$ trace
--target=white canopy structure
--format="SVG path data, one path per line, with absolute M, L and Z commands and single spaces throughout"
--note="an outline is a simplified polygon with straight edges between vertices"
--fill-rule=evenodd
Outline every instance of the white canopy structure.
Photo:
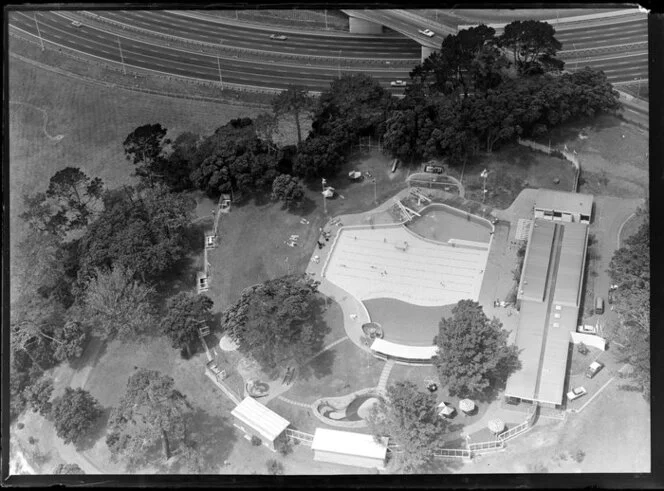
M 437 406 L 442 409 L 437 413 L 441 416 L 446 416 L 444 417 L 450 416 L 456 412 L 455 408 L 450 405 L 448 405 L 444 402 L 442 402 Z
M 311 447 L 314 452 L 314 460 L 361 467 L 384 469 L 388 439 L 383 437 L 382 443 L 375 442 L 373 435 L 319 428 L 316 428 Z
M 498 433 L 502 432 L 505 428 L 505 423 L 500 419 L 493 419 L 488 422 L 488 429 L 494 433 L 498 434 Z
M 468 399 L 464 399 L 459 402 L 459 407 L 462 411 L 467 412 L 473 411 L 476 407 L 474 402 L 472 400 Z

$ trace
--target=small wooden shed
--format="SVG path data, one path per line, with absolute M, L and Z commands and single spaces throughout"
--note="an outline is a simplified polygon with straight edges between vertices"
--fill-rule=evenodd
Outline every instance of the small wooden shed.
M 251 397 L 246 397 L 230 412 L 234 419 L 233 425 L 244 433 L 246 438 L 249 439 L 254 436 L 260 439 L 264 445 L 275 452 L 275 442 L 280 438 L 285 438 L 285 430 L 290 425 L 289 421 L 285 419 Z
M 314 452 L 314 460 L 358 467 L 384 469 L 386 459 L 388 438 L 383 438 L 381 443 L 375 442 L 373 435 L 319 428 L 316 428 L 311 448 Z

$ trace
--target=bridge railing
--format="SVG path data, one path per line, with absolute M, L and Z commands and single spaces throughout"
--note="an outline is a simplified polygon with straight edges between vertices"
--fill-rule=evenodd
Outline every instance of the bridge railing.
M 311 446 L 314 436 L 315 435 L 304 432 L 288 428 L 287 428 L 285 432 L 288 437 L 299 441 L 303 443 L 308 446 Z

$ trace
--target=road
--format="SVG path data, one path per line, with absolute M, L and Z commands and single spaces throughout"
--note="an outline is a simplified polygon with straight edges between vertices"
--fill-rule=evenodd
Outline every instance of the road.
M 109 32 L 87 25 L 78 29 L 71 26 L 70 21 L 54 12 L 40 12 L 38 18 L 39 30 L 43 38 L 80 52 L 105 60 L 164 73 L 196 78 L 212 81 L 219 81 L 221 77 L 223 83 L 228 83 L 280 88 L 285 88 L 296 81 L 312 90 L 323 90 L 329 87 L 329 83 L 342 73 L 355 72 L 368 73 L 384 85 L 388 85 L 391 80 L 408 78 L 408 70 L 395 68 L 389 69 L 357 69 L 344 67 L 341 63 L 336 67 L 281 65 L 275 61 L 262 63 L 229 57 L 219 57 L 165 46 L 127 38 L 121 38 Z M 37 28 L 33 17 L 23 12 L 10 12 L 9 24 L 37 36 Z
M 285 41 L 271 40 L 269 36 L 279 31 L 268 26 L 261 29 L 243 27 L 162 11 L 154 11 L 95 11 L 101 17 L 165 34 L 174 35 L 188 39 L 237 47 L 255 49 L 278 53 L 294 53 L 315 56 L 337 56 L 340 49 L 344 56 L 373 59 L 380 58 L 407 58 L 420 59 L 420 46 L 410 39 L 395 34 L 378 36 L 322 36 L 307 34 L 288 33 Z

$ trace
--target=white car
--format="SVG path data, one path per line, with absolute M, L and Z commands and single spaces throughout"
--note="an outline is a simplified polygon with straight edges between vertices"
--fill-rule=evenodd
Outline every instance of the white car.
M 287 36 L 282 34 L 272 34 L 271 36 L 270 34 L 270 39 L 275 40 L 280 40 L 282 41 L 287 39 Z
M 418 30 L 419 33 L 424 35 L 428 37 L 432 37 L 436 34 L 434 32 L 429 29 L 425 29 L 423 30 Z
M 390 82 L 390 84 L 393 87 L 403 87 L 407 85 L 407 82 L 403 80 L 397 80 Z
M 577 332 L 591 334 L 595 334 L 597 333 L 597 329 L 595 326 L 591 325 L 579 325 L 577 328 Z
M 567 399 L 571 401 L 576 399 L 586 394 L 587 392 L 585 388 L 581 386 L 573 389 L 567 393 Z
M 75 20 L 70 24 L 74 27 L 82 27 L 82 23 L 76 20 Z

